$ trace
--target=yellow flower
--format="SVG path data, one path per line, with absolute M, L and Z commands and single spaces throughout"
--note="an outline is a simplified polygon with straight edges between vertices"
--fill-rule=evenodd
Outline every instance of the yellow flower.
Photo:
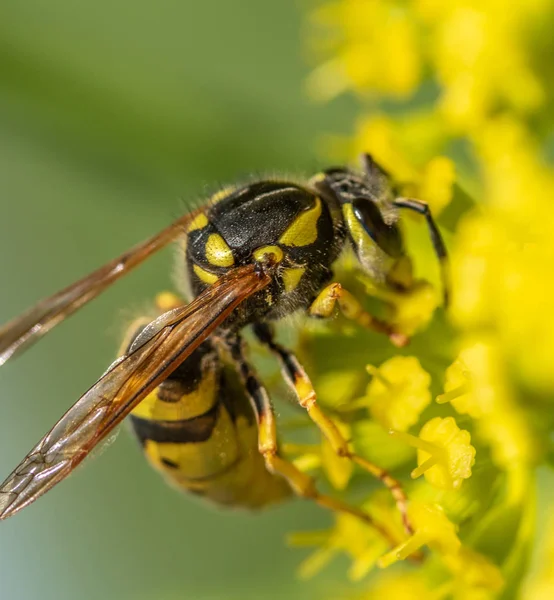
M 453 575 L 453 579 L 448 585 L 453 596 L 457 600 L 494 600 L 504 585 L 504 580 L 499 568 L 484 556 L 463 546 L 458 553 L 446 555 L 441 559 Z
M 409 508 L 409 516 L 415 530 L 414 534 L 407 540 L 380 558 L 377 566 L 385 567 L 408 557 L 425 545 L 436 551 L 442 556 L 455 555 L 461 547 L 461 543 L 457 535 L 455 525 L 450 522 L 438 505 L 412 502 Z
M 368 371 L 374 377 L 368 386 L 366 396 L 361 401 L 368 406 L 371 416 L 387 429 L 404 431 L 417 422 L 422 411 L 429 405 L 431 398 L 429 387 L 431 379 L 429 375 L 421 366 L 417 358 L 411 357 L 396 356 L 383 363 L 378 370 L 371 365 L 366 366 Z
M 417 454 L 418 468 L 412 472 L 412 477 L 416 478 L 424 474 L 427 481 L 437 488 L 446 489 L 456 489 L 460 487 L 463 480 L 471 477 L 471 468 L 475 460 L 475 448 L 470 444 L 471 438 L 469 432 L 459 429 L 453 417 L 442 418 L 437 417 L 427 422 L 421 430 L 419 438 L 405 433 L 395 433 L 396 436 L 417 448 Z
M 479 3 L 472 0 L 334 0 L 318 11 L 315 20 L 328 34 L 320 37 L 320 65 L 311 80 L 313 90 L 323 99 L 351 90 L 361 102 L 353 138 L 332 137 L 333 160 L 343 160 L 368 151 L 390 174 L 399 195 L 427 200 L 451 249 L 452 302 L 447 314 L 457 330 L 446 328 L 439 318 L 414 345 L 416 356 L 440 379 L 444 372 L 444 391 L 431 406 L 428 399 L 430 381 L 397 356 L 371 371 L 374 377 L 362 399 L 333 406 L 348 417 L 356 450 L 377 463 L 380 457 L 394 469 L 407 464 L 412 458 L 395 447 L 372 449 L 378 426 L 395 429 L 394 440 L 418 451 L 413 477 L 424 476 L 408 488 L 410 518 L 416 529 L 413 536 L 378 561 L 385 567 L 427 544 L 436 552 L 413 578 L 382 582 L 380 595 L 408 599 L 415 596 L 438 600 L 492 600 L 505 592 L 514 597 L 519 593 L 534 529 L 533 473 L 552 444 L 554 391 L 554 321 L 551 317 L 554 294 L 554 236 L 552 134 L 554 98 L 551 25 L 554 18 L 554 0 L 507 3 L 500 0 Z M 441 299 L 415 220 L 402 214 L 400 224 L 412 265 L 401 264 L 389 280 L 399 282 L 398 289 L 384 289 L 362 277 L 371 304 L 383 303 L 386 318 L 400 334 L 410 337 L 428 324 Z M 530 597 L 551 597 L 552 578 L 549 572 L 530 589 Z M 366 359 L 378 365 L 393 352 L 376 347 Z M 451 347 L 457 348 L 458 358 L 447 368 Z M 470 189 L 481 203 L 469 202 L 463 189 Z M 398 65 L 397 73 L 382 73 L 381 66 Z M 463 548 L 451 520 L 460 524 Z M 367 406 L 374 423 L 358 413 Z M 419 437 L 407 432 L 419 424 Z M 456 173 L 462 179 L 452 194 Z M 421 427 L 422 413 L 432 417 Z
M 436 401 L 440 404 L 448 402 L 461 414 L 467 414 L 476 420 L 483 415 L 483 410 L 479 403 L 473 388 L 470 370 L 464 361 L 464 352 L 456 360 L 446 371 L 444 390 L 444 394 L 437 397 Z
M 418 573 L 396 573 L 380 577 L 376 583 L 371 586 L 369 593 L 360 595 L 359 600 L 375 600 L 385 598 L 389 598 L 393 600 L 442 600 L 429 586 L 422 574 Z
M 481 334 L 476 338 L 467 336 L 462 352 L 464 359 L 472 375 L 473 393 L 482 415 L 477 424 L 477 429 L 480 436 L 486 439 L 491 446 L 493 459 L 498 466 L 505 470 L 510 470 L 519 464 L 532 464 L 537 459 L 538 453 L 537 440 L 534 436 L 527 416 L 517 402 L 504 365 L 502 352 L 497 342 Z
M 323 54 L 333 54 L 331 58 L 315 69 L 308 80 L 308 91 L 315 99 L 328 100 L 349 89 L 362 94 L 380 92 L 402 97 L 411 93 L 419 83 L 421 66 L 416 29 L 410 13 L 402 1 L 369 2 L 362 0 L 346 0 L 325 5 L 312 14 L 312 21 L 319 29 L 325 41 L 319 45 L 324 47 Z
M 398 295 L 394 301 L 388 305 L 387 318 L 389 322 L 393 324 L 395 330 L 401 332 L 410 337 L 429 323 L 435 310 L 442 302 L 441 290 L 435 287 L 426 281 L 417 280 L 408 291 Z
M 538 570 L 527 583 L 525 587 L 525 594 L 521 597 L 531 598 L 534 600 L 549 600 L 554 597 L 554 519 L 550 518 L 549 519 L 539 558 L 539 566 Z
M 453 261 L 455 276 L 453 314 L 464 327 L 487 326 L 496 332 L 508 358 L 515 368 L 515 375 L 524 380 L 526 386 L 544 394 L 554 392 L 554 376 L 550 358 L 554 350 L 554 320 L 545 317 L 551 310 L 550 296 L 554 290 L 552 279 L 547 276 L 554 260 L 554 217 L 549 199 L 554 193 L 554 172 L 541 158 L 541 148 L 521 123 L 508 117 L 493 120 L 483 131 L 477 143 L 478 150 L 483 159 L 485 183 L 490 205 L 482 215 L 472 217 L 462 227 Z
M 336 514 L 334 526 L 330 530 L 307 532 L 301 532 L 290 534 L 287 540 L 289 544 L 295 547 L 306 547 L 315 546 L 319 548 L 302 562 L 299 569 L 299 575 L 304 579 L 311 578 L 321 570 L 327 563 L 340 553 L 346 553 L 352 560 L 352 564 L 348 572 L 349 578 L 354 581 L 362 579 L 371 570 L 387 547 L 387 543 L 383 536 L 374 529 L 353 516 L 346 514 Z M 395 515 L 389 505 L 386 494 L 379 494 L 361 507 L 381 523 L 389 524 L 393 537 L 401 538 L 402 534 Z
M 456 177 L 454 162 L 445 156 L 434 156 L 424 167 L 416 194 L 418 198 L 426 201 L 429 205 L 432 212 L 435 217 L 450 203 L 453 193 L 453 187 Z
M 386 321 L 391 324 L 396 332 L 409 337 L 427 325 L 431 319 L 435 310 L 442 302 L 441 290 L 424 280 L 419 280 L 412 281 L 408 289 L 398 291 L 376 286 L 374 282 L 363 274 L 359 274 L 359 279 L 365 285 L 367 294 L 383 301 L 385 306 Z
M 366 152 L 370 154 L 398 182 L 413 181 L 418 177 L 418 171 L 415 166 L 413 160 L 408 154 L 407 149 L 402 146 L 405 139 L 404 131 L 389 116 L 372 114 L 358 120 L 355 133 L 355 144 L 352 150 L 353 157 Z
M 506 479 L 505 475 L 501 473 L 495 465 L 489 462 L 484 464 L 478 460 L 477 462 L 478 468 L 474 469 L 470 478 L 465 480 L 462 486 L 454 489 L 443 489 L 430 485 L 425 478 L 418 479 L 417 483 L 409 487 L 409 497 L 410 501 L 439 504 L 449 519 L 456 523 L 465 523 L 484 514 L 494 501 L 495 497 L 500 486 L 505 483 Z
M 463 131 L 479 125 L 498 106 L 506 106 L 515 112 L 525 114 L 538 109 L 544 100 L 544 89 L 527 56 L 528 46 L 532 41 L 528 34 L 533 28 L 533 19 L 543 17 L 542 10 L 535 10 L 544 1 L 514 4 L 508 11 L 502 2 L 495 0 L 478 5 L 466 0 L 445 1 L 440 8 L 435 0 L 423 0 L 415 4 L 422 18 L 430 28 L 430 60 L 443 90 L 440 104 L 445 118 L 454 130 Z

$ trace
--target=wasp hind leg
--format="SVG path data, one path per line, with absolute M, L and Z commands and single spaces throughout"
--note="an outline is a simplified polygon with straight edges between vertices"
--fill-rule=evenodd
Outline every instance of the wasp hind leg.
M 353 462 L 378 479 L 388 488 L 395 501 L 405 529 L 407 533 L 412 534 L 413 530 L 408 517 L 407 510 L 408 501 L 400 482 L 394 478 L 386 471 L 350 450 L 348 441 L 344 438 L 335 424 L 322 410 L 317 401 L 315 389 L 301 364 L 293 353 L 274 341 L 271 329 L 265 324 L 257 324 L 254 328 L 255 333 L 259 340 L 269 348 L 279 359 L 283 376 L 295 394 L 298 402 L 307 412 L 310 417 L 330 443 L 337 455 L 350 458 Z
M 355 322 L 364 328 L 387 335 L 393 344 L 398 347 L 404 347 L 409 341 L 409 337 L 404 334 L 395 331 L 392 325 L 376 318 L 366 311 L 355 297 L 338 283 L 332 283 L 322 290 L 310 306 L 307 313 L 312 317 L 321 318 L 328 318 L 332 316 L 336 305 L 337 305 L 345 317 Z
M 293 491 L 297 496 L 312 500 L 319 505 L 332 511 L 346 513 L 358 518 L 375 529 L 393 546 L 398 542 L 384 526 L 372 518 L 367 512 L 318 491 L 312 478 L 301 471 L 291 462 L 279 456 L 276 428 L 275 415 L 267 391 L 246 359 L 243 352 L 241 339 L 237 337 L 232 340 L 230 344 L 231 353 L 241 380 L 255 412 L 258 423 L 258 448 L 264 459 L 267 469 L 271 472 L 285 478 Z

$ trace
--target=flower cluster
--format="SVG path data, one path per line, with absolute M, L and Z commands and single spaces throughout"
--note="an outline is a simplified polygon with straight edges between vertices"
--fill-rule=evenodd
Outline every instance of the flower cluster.
M 411 299 L 386 298 L 360 277 L 366 292 L 393 307 L 397 327 L 413 338 L 407 348 L 395 349 L 375 334 L 350 330 L 347 342 L 332 330 L 305 333 L 302 342 L 328 410 L 348 435 L 356 453 L 392 472 L 406 488 L 413 531 L 393 548 L 383 548 L 383 540 L 350 517 L 339 516 L 330 532 L 294 535 L 292 542 L 319 547 L 303 565 L 302 574 L 311 575 L 338 551 L 348 554 L 354 560 L 349 575 L 358 580 L 371 569 L 405 561 L 410 569 L 388 570 L 367 590 L 367 597 L 454 599 L 515 597 L 523 588 L 532 598 L 554 597 L 551 557 L 554 533 L 547 533 L 542 552 L 545 566 L 529 577 L 527 567 L 535 547 L 537 466 L 552 464 L 554 421 L 554 324 L 549 274 L 554 264 L 554 211 L 550 210 L 554 191 L 552 156 L 554 89 L 553 50 L 554 0 L 515 2 L 460 0 L 337 0 L 322 3 L 309 17 L 311 53 L 316 65 L 308 81 L 308 92 L 318 101 L 329 101 L 342 93 L 354 94 L 360 108 L 350 136 L 327 133 L 321 143 L 326 159 L 345 162 L 366 151 L 387 169 L 403 194 L 427 200 L 446 237 L 451 253 L 452 304 L 446 312 L 437 309 L 437 295 L 424 280 L 437 284 L 432 256 L 417 220 L 404 219 L 405 232 L 425 294 L 415 289 Z M 321 467 L 334 487 L 352 495 L 369 494 L 363 506 L 372 516 L 399 524 L 392 502 L 379 490 L 368 489 L 361 472 L 334 458 L 324 447 L 312 451 L 311 470 Z M 346 330 L 340 319 L 332 328 Z M 298 465 L 307 456 L 297 453 Z

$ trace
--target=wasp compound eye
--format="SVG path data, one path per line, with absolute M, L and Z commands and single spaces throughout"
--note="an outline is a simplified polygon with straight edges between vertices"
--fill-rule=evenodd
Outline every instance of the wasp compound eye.
M 384 220 L 380 210 L 376 203 L 368 199 L 362 198 L 358 198 L 352 202 L 353 211 L 356 218 L 373 241 L 385 252 L 392 257 L 399 257 L 402 253 L 402 245 L 401 236 L 399 231 L 395 224 L 387 224 Z

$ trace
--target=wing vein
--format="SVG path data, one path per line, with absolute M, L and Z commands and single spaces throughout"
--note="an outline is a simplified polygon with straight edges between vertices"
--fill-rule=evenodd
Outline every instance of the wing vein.
M 217 327 L 221 326 L 236 307 L 268 285 L 273 280 L 267 272 L 259 272 L 255 264 L 234 269 L 223 276 L 188 305 L 168 311 L 149 324 L 147 339 L 111 365 L 104 374 L 62 417 L 23 460 L 0 486 L 0 520 L 11 516 L 38 498 L 66 477 L 121 421 L 139 402 L 186 359 Z

